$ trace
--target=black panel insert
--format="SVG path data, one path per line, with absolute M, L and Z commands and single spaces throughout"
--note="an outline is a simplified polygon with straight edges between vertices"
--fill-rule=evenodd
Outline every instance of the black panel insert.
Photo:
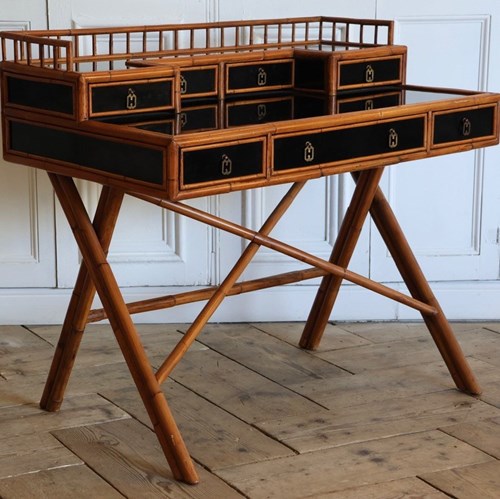
M 229 90 L 237 90 L 266 88 L 276 86 L 290 86 L 292 83 L 292 69 L 293 65 L 291 61 L 286 62 L 266 63 L 259 63 L 247 65 L 230 66 L 228 72 L 228 81 L 227 85 Z
M 181 94 L 187 96 L 195 94 L 205 94 L 215 92 L 216 88 L 216 72 L 215 68 L 203 68 L 205 69 L 187 70 L 181 71 Z
M 425 121 L 423 117 L 364 126 L 280 138 L 274 139 L 274 170 L 277 171 L 342 161 L 423 147 L 425 132 Z M 397 138 L 390 140 L 391 129 L 397 134 Z
M 298 88 L 320 90 L 326 90 L 325 60 L 321 58 L 298 58 L 295 62 L 295 87 Z
M 71 115 L 74 115 L 73 88 L 71 85 L 33 80 L 7 76 L 7 94 L 9 103 Z
M 138 180 L 159 184 L 163 184 L 163 152 L 159 150 L 103 138 L 98 138 L 65 130 L 15 121 L 10 121 L 10 150 L 73 164 L 123 176 Z
M 392 81 L 399 81 L 401 77 L 401 58 L 390 58 L 392 59 L 366 61 L 357 63 L 347 63 L 340 65 L 339 72 L 340 70 L 339 87 L 354 85 L 369 84 Z
M 167 80 L 144 83 L 127 82 L 127 84 L 95 86 L 92 89 L 92 113 L 98 113 L 123 111 L 125 112 L 142 109 L 167 107 L 172 105 L 172 81 Z
M 450 142 L 466 140 L 477 138 L 485 136 L 490 136 L 494 134 L 494 111 L 494 106 L 485 108 L 468 110 L 444 114 L 435 115 L 434 140 L 434 144 L 440 144 Z
M 226 180 L 249 175 L 255 175 L 263 172 L 263 141 L 258 141 L 232 145 L 225 145 L 218 147 L 183 152 L 183 163 L 184 167 L 183 182 L 185 185 L 211 181 L 217 181 Z

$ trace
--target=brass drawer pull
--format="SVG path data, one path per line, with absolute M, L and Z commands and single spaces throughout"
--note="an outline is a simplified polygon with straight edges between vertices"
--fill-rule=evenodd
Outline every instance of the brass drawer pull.
M 398 145 L 399 138 L 397 133 L 392 127 L 389 131 L 389 135 L 388 144 L 389 148 L 392 149 L 396 148 Z
M 267 83 L 267 74 L 264 68 L 260 67 L 258 70 L 257 79 L 257 85 L 260 86 L 265 86 Z
M 315 151 L 314 147 L 309 140 L 305 143 L 304 152 L 304 160 L 307 162 L 312 162 L 314 159 L 315 155 Z
M 183 75 L 180 75 L 180 93 L 182 94 L 186 94 L 188 89 L 188 83 L 186 79 Z
M 232 160 L 225 154 L 223 154 L 221 160 L 221 173 L 226 176 L 231 174 L 232 172 Z
M 129 87 L 126 101 L 126 105 L 127 109 L 131 110 L 136 109 L 137 105 L 137 97 L 133 89 Z
M 371 65 L 367 65 L 366 67 L 365 76 L 365 80 L 367 83 L 371 83 L 374 81 L 375 77 L 375 73 L 373 68 Z
M 472 130 L 472 126 L 471 121 L 467 118 L 463 118 L 462 121 L 462 135 L 466 137 L 470 135 Z

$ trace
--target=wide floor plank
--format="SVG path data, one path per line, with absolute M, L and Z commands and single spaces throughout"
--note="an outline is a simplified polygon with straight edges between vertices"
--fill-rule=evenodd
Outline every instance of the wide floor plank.
M 242 466 L 216 472 L 224 479 L 252 498 L 300 498 L 344 490 L 357 486 L 380 483 L 447 469 L 492 461 L 491 457 L 472 447 L 438 431 L 427 432 L 388 438 L 303 454 L 297 456 Z
M 462 467 L 446 470 L 440 472 L 421 475 L 422 479 L 446 493 L 458 499 L 497 499 L 500 495 L 500 460 L 475 465 Z
M 7 479 L 0 480 L 0 498 L 5 499 L 53 499 L 57 498 L 86 499 L 92 498 L 107 499 L 119 499 L 125 497 L 86 466 L 80 465 L 48 470 Z
M 282 442 L 301 453 L 354 443 L 425 431 L 440 427 L 461 440 L 466 440 L 452 431 L 458 432 L 456 423 L 466 421 L 471 426 L 484 419 L 496 417 L 500 418 L 500 410 L 455 390 L 450 390 L 411 397 L 379 401 L 334 410 L 325 415 L 307 415 L 290 417 L 258 423 L 259 427 Z M 500 440 L 493 438 L 493 445 L 497 445 L 500 453 Z M 465 441 L 477 447 L 473 441 Z M 451 425 L 451 433 L 447 429 Z
M 54 432 L 55 436 L 91 467 L 96 472 L 125 496 L 142 498 L 174 497 L 178 498 L 241 498 L 242 496 L 221 480 L 200 467 L 196 467 L 202 481 L 196 486 L 187 485 L 173 479 L 160 446 L 153 431 L 132 419 L 99 425 L 67 429 Z
M 218 407 L 205 399 L 197 395 L 178 384 L 179 383 L 165 383 L 164 389 L 167 399 L 191 455 L 210 470 L 292 455 L 293 451 Z M 104 392 L 104 396 L 139 420 L 144 424 L 152 428 L 151 422 L 136 390 L 130 389 Z

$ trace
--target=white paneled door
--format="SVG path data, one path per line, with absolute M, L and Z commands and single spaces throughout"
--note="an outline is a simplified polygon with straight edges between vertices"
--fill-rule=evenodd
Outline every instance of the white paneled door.
M 54 201 L 52 191 L 46 175 L 26 167 L 8 164 L 0 158 L 0 321 L 4 323 L 16 322 L 20 315 L 13 308 L 26 309 L 26 302 L 23 303 L 25 295 L 39 294 L 40 290 L 56 287 L 56 262 L 54 212 Z M 2 0 L 0 12 L 0 30 L 13 30 L 46 29 L 47 21 L 45 2 L 38 0 L 27 0 L 22 2 L 11 0 Z M 33 304 L 32 309 L 36 315 L 39 304 Z
M 33 26 L 57 28 L 136 24 L 150 24 L 316 15 L 396 19 L 396 42 L 409 45 L 408 81 L 420 84 L 500 91 L 500 72 L 493 61 L 500 60 L 500 5 L 495 0 L 402 2 L 394 0 L 312 0 L 306 3 L 276 1 L 187 0 L 182 2 L 159 0 L 107 0 L 28 0 L 21 2 L 1 0 L 0 29 L 26 29 Z M 388 168 L 382 184 L 449 318 L 498 319 L 500 299 L 499 261 L 500 191 L 499 147 Z M 0 323 L 44 323 L 61 321 L 79 264 L 79 254 L 44 173 L 3 163 L 0 170 Z M 180 290 L 220 282 L 245 245 L 241 240 L 135 200 L 126 199 L 109 255 L 118 280 L 129 299 L 145 298 Z M 354 186 L 349 175 L 310 181 L 272 235 L 327 259 Z M 278 288 L 229 299 L 215 315 L 215 320 L 304 320 L 316 290 L 316 282 Z M 288 186 L 277 186 L 192 201 L 197 207 L 258 229 Z M 355 286 L 344 285 L 333 318 L 357 320 L 416 317 L 410 310 Z M 401 280 L 375 228 L 366 223 L 350 269 L 400 288 Z M 297 263 L 262 248 L 243 277 L 250 278 L 297 269 Z M 191 321 L 195 306 L 138 318 L 149 321 Z M 96 207 L 99 187 L 86 181 L 77 184 L 90 211 Z
M 500 147 L 494 147 L 390 168 L 385 176 L 384 189 L 406 232 L 428 279 L 430 279 L 448 315 L 457 319 L 478 318 L 500 318 L 500 256 L 499 252 L 500 202 Z M 470 2 L 465 0 L 404 2 L 393 0 L 379 0 L 377 4 L 377 16 L 381 18 L 390 17 L 396 21 L 395 42 L 408 46 L 408 82 L 425 85 L 500 92 L 500 70 L 497 63 L 500 58 L 500 3 L 495 0 L 481 0 Z M 398 282 L 399 276 L 377 232 L 373 229 L 371 241 L 371 274 L 375 279 Z M 407 310 L 401 308 L 400 316 L 407 317 Z

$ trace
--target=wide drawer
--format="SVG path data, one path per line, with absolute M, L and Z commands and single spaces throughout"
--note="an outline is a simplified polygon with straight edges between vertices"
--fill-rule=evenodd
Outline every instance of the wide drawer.
M 496 111 L 496 105 L 492 105 L 486 107 L 460 110 L 460 111 L 441 113 L 435 113 L 433 116 L 433 145 L 437 146 L 476 139 L 491 137 L 495 135 Z
M 231 181 L 235 179 L 247 177 L 265 176 L 265 138 L 254 140 L 244 141 L 236 143 L 232 142 L 210 146 L 181 149 L 181 175 L 180 188 L 184 189 L 196 185 L 209 183 L 210 184 Z
M 425 145 L 425 136 L 426 120 L 424 115 L 407 119 L 395 120 L 370 125 L 350 127 L 297 135 L 277 136 L 273 141 L 273 171 L 279 171 L 307 167 L 376 156 L 388 156 L 392 154 L 399 154 L 404 151 L 423 149 Z
M 268 61 L 264 61 L 248 63 L 235 63 L 226 65 L 226 78 L 225 89 L 226 93 L 232 93 L 267 90 L 281 88 L 291 88 L 293 85 L 293 60 Z
M 105 83 L 93 84 L 90 85 L 90 107 L 89 112 L 90 116 L 96 116 L 139 112 L 157 110 L 165 110 L 173 108 L 174 101 L 173 96 L 174 87 L 172 78 L 161 79 L 130 81 L 118 84 L 114 83 L 110 84 Z
M 342 89 L 380 85 L 391 83 L 401 83 L 403 80 L 403 61 L 401 56 L 373 59 L 360 62 L 339 62 L 338 73 L 338 82 L 337 89 Z

